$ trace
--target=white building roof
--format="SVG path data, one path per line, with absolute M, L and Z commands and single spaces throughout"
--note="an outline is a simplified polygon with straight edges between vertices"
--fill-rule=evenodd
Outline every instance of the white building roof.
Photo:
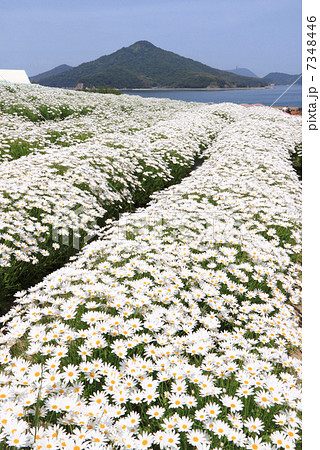
M 26 70 L 12 70 L 0 69 L 0 82 L 5 81 L 13 83 L 17 83 L 30 84 L 30 81 L 25 71 Z

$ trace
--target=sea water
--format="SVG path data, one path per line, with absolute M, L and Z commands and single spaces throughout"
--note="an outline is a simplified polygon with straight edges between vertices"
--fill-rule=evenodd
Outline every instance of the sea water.
M 228 102 L 239 104 L 245 103 L 250 104 L 254 104 L 258 103 L 268 106 L 277 106 L 302 107 L 302 85 L 295 85 L 291 86 L 275 86 L 272 88 L 251 89 L 213 90 L 177 90 L 171 89 L 131 90 L 123 90 L 122 92 L 126 94 L 139 95 L 143 97 L 169 98 L 175 100 L 181 100 L 189 102 L 219 103 Z

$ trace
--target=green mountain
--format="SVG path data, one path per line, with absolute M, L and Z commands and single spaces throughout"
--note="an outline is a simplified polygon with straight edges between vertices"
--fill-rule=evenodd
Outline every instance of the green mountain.
M 50 70 L 37 75 L 33 76 L 30 77 L 30 81 L 33 82 L 38 83 L 41 79 L 49 77 L 53 75 L 59 74 L 67 71 L 72 69 L 74 67 L 64 64 L 62 65 L 60 65 Z
M 120 89 L 131 88 L 154 88 L 158 87 L 179 88 L 236 87 L 263 87 L 268 83 L 260 78 L 245 77 L 213 68 L 204 64 L 168 51 L 163 50 L 146 41 L 139 41 L 129 47 L 125 47 L 109 55 L 101 57 L 93 61 L 82 64 L 65 72 L 41 79 L 39 83 L 43 85 L 57 87 L 76 87 L 78 83 L 83 83 L 83 87 L 94 87 L 109 86 Z
M 233 69 L 229 70 L 228 68 L 228 72 L 231 72 L 235 74 L 249 77 L 260 78 L 250 70 L 246 68 L 238 68 L 238 67 L 235 69 Z
M 296 81 L 299 77 L 302 74 L 298 75 L 291 75 L 284 73 L 272 72 L 262 78 L 268 83 L 266 84 L 285 85 L 290 85 Z M 300 77 L 300 79 L 295 83 L 301 85 L 302 83 L 302 77 Z

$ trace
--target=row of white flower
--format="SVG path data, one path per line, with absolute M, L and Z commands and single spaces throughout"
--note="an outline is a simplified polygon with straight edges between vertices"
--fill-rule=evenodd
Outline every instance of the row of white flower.
M 113 95 L 94 95 L 80 92 L 64 91 L 60 89 L 50 89 L 39 86 L 28 86 L 18 85 L 14 87 L 0 83 L 0 108 L 1 118 L 0 141 L 0 162 L 13 159 L 9 152 L 11 143 L 22 140 L 30 145 L 35 152 L 44 153 L 49 148 L 57 149 L 61 147 L 80 143 L 79 135 L 87 135 L 91 138 L 99 137 L 103 133 L 123 133 L 127 134 L 144 129 L 159 122 L 172 119 L 175 113 L 179 110 L 185 109 L 182 102 L 175 102 L 159 101 L 152 104 L 125 96 L 120 98 Z M 39 110 L 44 105 L 53 111 L 66 104 L 74 113 L 63 120 L 44 120 Z M 29 110 L 39 115 L 39 121 L 32 121 L 24 111 Z M 81 116 L 80 111 L 85 107 L 89 113 Z M 57 140 L 52 138 L 58 134 Z
M 145 100 L 136 97 L 88 94 L 49 89 L 32 86 L 23 88 L 15 94 L 21 103 L 30 103 L 32 98 L 34 109 L 39 104 L 63 104 L 72 99 L 71 107 L 77 110 L 85 104 L 92 111 L 86 116 L 70 117 L 58 122 L 46 121 L 34 123 L 23 117 L 3 113 L 4 123 L 13 128 L 13 135 L 23 137 L 23 141 L 31 143 L 40 136 L 50 136 L 50 132 L 61 130 L 65 132 L 67 142 L 72 143 L 75 135 L 83 130 L 91 136 L 86 142 L 66 147 L 63 142 L 46 145 L 46 140 L 41 141 L 40 149 L 34 148 L 29 155 L 10 161 L 3 161 L 0 167 L 0 219 L 1 225 L 0 266 L 9 267 L 14 260 L 37 262 L 40 254 L 48 255 L 47 241 L 53 233 L 65 235 L 72 229 L 77 236 L 82 231 L 89 234 L 95 231 L 93 223 L 97 218 L 102 217 L 114 202 L 130 203 L 134 192 L 148 183 L 153 183 L 158 179 L 170 180 L 172 176 L 171 164 L 192 166 L 195 157 L 201 153 L 200 144 L 207 145 L 210 140 L 208 136 L 219 132 L 229 121 L 220 116 L 224 109 L 228 112 L 229 108 L 197 104 L 188 105 L 182 102 L 159 100 Z M 7 128 L 1 145 L 7 146 L 6 139 L 14 142 L 14 137 Z M 54 247 L 60 246 L 54 241 Z
M 232 114 L 236 120 L 221 131 L 210 148 L 210 158 L 181 183 L 153 195 L 150 206 L 121 216 L 101 239 L 87 245 L 74 261 L 47 277 L 35 287 L 19 294 L 17 303 L 2 320 L 5 327 L 1 336 L 0 359 L 2 366 L 0 377 L 0 430 L 3 441 L 15 448 L 26 446 L 36 449 L 138 449 L 149 448 L 172 449 L 204 449 L 231 448 L 262 450 L 294 449 L 301 438 L 301 361 L 289 353 L 301 347 L 301 334 L 296 306 L 300 301 L 300 267 L 297 256 L 301 249 L 301 185 L 289 162 L 289 153 L 301 137 L 300 120 L 266 108 L 244 108 L 234 105 L 222 105 L 218 110 Z

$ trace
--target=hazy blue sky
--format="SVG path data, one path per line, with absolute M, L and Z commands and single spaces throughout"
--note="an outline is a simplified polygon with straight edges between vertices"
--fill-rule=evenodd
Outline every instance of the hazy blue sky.
M 28 75 L 35 75 L 64 63 L 74 66 L 114 52 L 139 40 L 147 40 L 160 47 L 220 69 L 231 69 L 237 67 L 247 67 L 259 76 L 275 71 L 296 74 L 301 72 L 301 0 L 0 0 L 0 69 L 25 69 Z

